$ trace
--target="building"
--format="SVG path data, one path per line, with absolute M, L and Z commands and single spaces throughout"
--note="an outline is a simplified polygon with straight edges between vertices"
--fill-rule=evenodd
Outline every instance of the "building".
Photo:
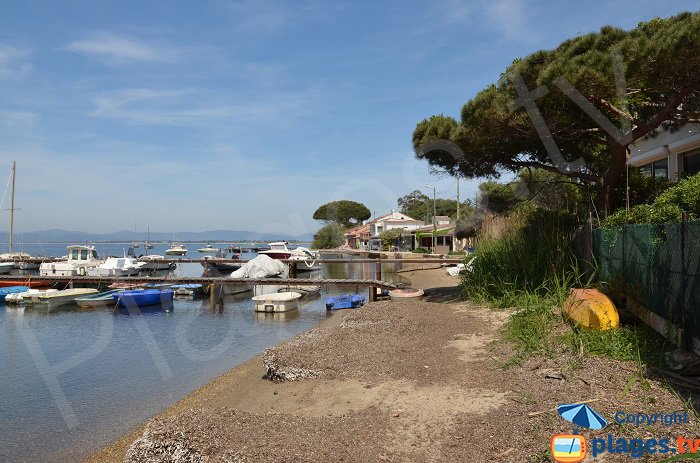
M 400 212 L 392 211 L 391 213 L 384 215 L 373 220 L 367 224 L 370 228 L 369 233 L 370 233 L 369 248 L 373 250 L 381 250 L 382 244 L 379 235 L 385 231 L 395 229 L 403 229 L 410 232 L 426 225 L 424 222 L 412 218 Z M 409 250 L 413 249 L 413 243 L 402 239 L 399 247 L 403 250 Z
M 413 232 L 415 247 L 421 247 L 427 249 L 431 249 L 432 253 L 446 254 L 450 251 L 456 250 L 459 243 L 455 236 L 455 225 L 449 221 L 438 221 L 436 216 L 436 222 L 437 226 L 434 233 L 435 239 L 435 245 L 433 248 L 433 225 L 431 224 L 417 229 Z
M 696 174 L 700 171 L 700 124 L 689 124 L 674 132 L 659 129 L 655 137 L 640 140 L 630 146 L 630 155 L 629 164 L 639 168 L 642 174 L 656 178 L 663 178 L 675 181 L 685 176 Z
M 364 225 L 361 225 L 348 230 L 345 235 L 345 247 L 352 249 L 358 249 L 363 250 L 368 249 L 370 237 L 370 227 L 369 223 Z

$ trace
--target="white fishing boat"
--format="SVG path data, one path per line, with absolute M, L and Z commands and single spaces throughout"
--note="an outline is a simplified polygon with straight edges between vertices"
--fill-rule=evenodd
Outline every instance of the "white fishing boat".
M 203 253 L 217 253 L 221 251 L 221 248 L 214 248 L 211 244 L 207 244 L 205 247 L 201 248 L 198 249 L 198 252 Z
M 133 257 L 128 257 L 110 257 L 102 264 L 97 267 L 88 270 L 88 276 L 108 277 L 112 276 L 117 277 L 137 275 L 146 264 Z
M 0 262 L 0 274 L 6 274 L 10 273 L 11 270 L 15 268 L 15 265 L 13 261 L 8 261 L 10 262 Z
M 88 275 L 90 271 L 104 263 L 105 261 L 99 258 L 94 246 L 80 245 L 67 246 L 68 253 L 67 260 L 63 261 L 42 263 L 39 268 L 39 272 L 40 276 L 84 276 Z
M 144 270 L 167 270 L 172 268 L 176 265 L 174 263 L 165 261 L 166 258 L 162 255 L 150 255 L 146 256 L 139 257 L 139 261 L 144 264 L 141 268 Z
M 299 301 L 302 296 L 299 292 L 290 291 L 288 292 L 284 292 L 260 295 L 252 298 L 255 303 L 255 312 L 276 313 L 287 312 L 297 310 L 299 306 Z
M 320 265 L 317 261 L 320 256 L 317 251 L 313 251 L 307 248 L 303 247 L 290 248 L 286 240 L 281 242 L 274 242 L 269 244 L 270 250 L 259 251 L 259 255 L 265 255 L 277 260 L 286 260 L 295 261 L 297 272 L 320 270 Z
M 19 304 L 24 302 L 26 297 L 27 301 L 28 300 L 35 296 L 37 297 L 43 294 L 48 294 L 57 292 L 59 290 L 53 289 L 47 289 L 43 290 L 39 289 L 30 289 L 24 292 L 9 294 L 5 295 L 5 302 L 9 304 Z
M 65 306 L 73 304 L 77 298 L 98 293 L 98 290 L 93 288 L 73 288 L 29 297 L 24 299 L 24 303 L 35 305 L 41 308 L 46 308 L 50 311 Z
M 304 297 L 315 297 L 320 296 L 321 287 L 314 285 L 294 285 L 290 286 L 286 286 L 279 288 L 278 292 L 287 292 L 291 291 L 300 293 Z
M 187 249 L 181 244 L 172 244 L 170 248 L 166 249 L 165 254 L 168 255 L 175 255 L 182 256 L 186 254 L 187 253 Z

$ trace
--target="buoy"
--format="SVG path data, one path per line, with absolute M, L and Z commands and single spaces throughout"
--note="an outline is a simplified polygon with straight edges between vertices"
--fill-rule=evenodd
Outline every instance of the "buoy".
M 596 289 L 581 289 L 573 288 L 565 303 L 563 310 L 577 325 L 587 328 L 601 330 L 605 330 L 614 329 L 619 327 L 619 314 L 613 302 L 604 294 Z

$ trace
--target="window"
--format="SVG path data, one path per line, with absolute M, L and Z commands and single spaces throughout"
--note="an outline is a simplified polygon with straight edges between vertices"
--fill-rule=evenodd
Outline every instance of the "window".
M 74 260 L 78 260 L 79 258 L 79 251 L 78 249 L 75 249 L 71 250 L 71 259 Z
M 88 258 L 88 251 L 86 250 L 81 250 L 81 255 L 80 259 L 83 260 L 87 260 Z
M 690 176 L 696 174 L 700 172 L 700 152 L 696 152 L 694 153 L 688 153 L 683 156 L 683 168 L 685 175 Z
M 668 179 L 668 158 L 662 159 L 646 165 L 638 167 L 640 174 L 646 177 L 651 177 L 655 179 Z

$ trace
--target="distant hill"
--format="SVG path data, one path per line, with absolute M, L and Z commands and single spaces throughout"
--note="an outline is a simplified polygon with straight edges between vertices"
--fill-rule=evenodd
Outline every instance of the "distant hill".
M 150 232 L 150 242 L 169 241 L 193 241 L 197 242 L 212 241 L 224 242 L 245 241 L 255 241 L 266 242 L 283 240 L 309 242 L 313 240 L 313 234 L 307 234 L 294 236 L 235 230 L 213 230 L 204 232 L 182 232 L 176 233 Z M 148 239 L 149 235 L 145 232 L 135 232 L 127 230 L 98 234 L 80 232 L 57 229 L 51 229 L 42 231 L 27 233 L 14 233 L 14 241 L 18 243 L 54 242 L 63 243 L 100 242 L 142 242 Z M 0 231 L 0 241 L 7 242 L 9 238 L 9 233 Z

